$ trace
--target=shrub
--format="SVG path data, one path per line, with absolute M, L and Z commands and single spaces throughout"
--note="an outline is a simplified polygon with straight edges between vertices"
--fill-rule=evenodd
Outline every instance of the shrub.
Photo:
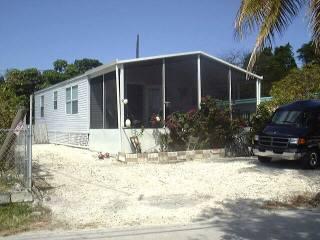
M 266 103 L 262 103 L 258 106 L 256 114 L 253 117 L 251 121 L 251 133 L 250 135 L 251 139 L 252 139 L 254 135 L 258 134 L 259 132 L 263 130 L 263 129 L 270 120 L 273 113 L 273 107 L 271 107 L 275 104 L 272 102 L 264 102 Z
M 299 100 L 319 98 L 320 88 L 320 65 L 316 64 L 312 64 L 302 67 L 304 68 L 291 70 L 289 74 L 284 78 L 273 85 L 270 93 L 272 97 L 272 103 L 274 107 L 295 101 Z
M 0 85 L 0 129 L 3 128 L 10 128 L 12 121 L 14 118 L 16 113 L 19 108 L 20 103 L 21 105 L 22 99 L 18 97 L 11 91 L 5 87 L 5 84 L 1 84 L 3 85 Z
M 162 136 L 163 141 L 167 143 L 169 150 L 184 150 L 188 148 L 189 142 L 191 137 L 199 139 L 195 145 L 195 149 L 207 149 L 224 147 L 228 140 L 232 139 L 232 135 L 236 132 L 239 127 L 239 122 L 233 121 L 230 120 L 230 113 L 223 105 L 219 104 L 210 97 L 206 97 L 202 99 L 200 110 L 192 109 L 186 113 L 182 112 L 176 112 L 170 115 L 166 120 L 166 126 L 169 130 L 168 136 Z

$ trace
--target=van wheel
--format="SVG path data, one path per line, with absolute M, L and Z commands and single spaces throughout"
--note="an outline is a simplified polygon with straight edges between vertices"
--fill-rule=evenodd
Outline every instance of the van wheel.
M 317 151 L 313 150 L 311 151 L 310 151 L 301 159 L 303 168 L 306 169 L 314 169 L 318 167 L 319 163 L 319 153 Z
M 258 156 L 258 160 L 262 163 L 267 163 L 271 162 L 271 158 L 269 157 Z

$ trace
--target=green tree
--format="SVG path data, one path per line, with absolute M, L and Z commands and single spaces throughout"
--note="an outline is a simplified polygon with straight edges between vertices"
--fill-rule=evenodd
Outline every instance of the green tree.
M 276 34 L 281 34 L 298 14 L 304 9 L 304 6 L 308 6 L 307 15 L 309 18 L 312 34 L 312 40 L 318 50 L 320 47 L 320 19 L 319 15 L 320 9 L 320 4 L 319 0 L 263 0 L 265 1 L 257 0 L 242 0 L 236 17 L 235 28 L 236 36 L 240 39 L 242 39 L 248 35 L 254 33 L 258 30 L 258 35 L 248 65 L 248 70 L 252 71 L 258 56 L 266 46 L 271 46 Z
M 262 86 L 262 96 L 270 96 L 270 90 L 274 82 L 278 81 L 287 76 L 292 69 L 297 68 L 297 65 L 295 61 L 294 56 L 291 45 L 289 43 L 282 46 L 276 47 L 273 51 L 273 49 L 269 47 L 262 50 L 253 69 L 256 73 L 263 76 L 264 78 Z M 246 67 L 250 60 L 251 54 L 248 54 L 246 58 L 244 67 Z
M 64 75 L 65 79 L 69 79 L 78 75 L 81 74 L 81 73 L 77 67 L 73 64 L 69 64 L 66 68 Z
M 288 103 L 293 101 L 307 99 L 319 98 L 320 88 L 320 65 L 311 64 L 305 66 L 300 69 L 294 69 L 284 78 L 280 81 L 276 82 L 272 87 L 271 91 L 271 95 L 273 99 L 272 102 L 273 105 L 276 106 Z
M 10 128 L 11 123 L 19 107 L 23 105 L 23 98 L 21 97 L 16 96 L 15 92 L 7 88 L 6 89 L 5 83 L 0 85 L 0 128 Z
M 29 101 L 29 96 L 34 92 L 40 89 L 43 83 L 43 80 L 42 75 L 40 71 L 34 68 L 29 68 L 31 69 L 21 70 L 13 69 L 8 71 L 6 74 L 6 89 L 13 92 L 16 96 L 21 97 L 23 100 L 24 106 L 28 106 L 27 105 Z
M 41 84 L 41 88 L 48 87 L 48 86 L 56 84 L 62 81 L 66 80 L 66 78 L 65 74 L 58 72 L 54 70 L 46 70 L 42 72 L 43 84 L 42 86 Z
M 61 59 L 57 59 L 53 64 L 54 68 L 55 71 L 60 73 L 64 73 L 65 72 L 68 65 L 68 62 L 65 60 Z
M 84 59 L 76 60 L 74 61 L 74 65 L 78 70 L 80 74 L 84 73 L 89 70 L 91 69 L 99 66 L 103 64 L 99 61 L 95 59 L 91 59 L 85 58 Z
M 319 55 L 316 54 L 316 49 L 313 43 L 310 40 L 310 42 L 303 44 L 297 51 L 298 55 L 298 59 L 299 59 L 305 64 L 315 63 L 318 64 L 320 63 L 320 59 Z

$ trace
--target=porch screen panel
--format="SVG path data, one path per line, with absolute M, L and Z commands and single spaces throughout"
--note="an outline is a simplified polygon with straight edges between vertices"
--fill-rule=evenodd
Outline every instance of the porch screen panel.
M 125 107 L 125 120 L 130 118 L 132 127 L 140 127 L 142 126 L 150 128 L 151 127 L 157 127 L 162 124 L 152 124 L 152 117 L 157 115 L 161 117 L 163 112 L 162 95 L 162 60 L 156 60 L 154 61 L 150 61 L 127 64 L 124 67 L 124 83 L 125 87 L 124 90 L 125 98 L 128 99 L 128 103 Z
M 181 57 L 171 58 L 165 60 L 165 69 L 166 91 L 166 116 L 167 116 L 174 112 L 186 112 L 192 109 L 196 109 L 198 107 L 197 100 L 197 56 L 185 56 Z
M 103 127 L 103 76 L 99 76 L 90 80 L 90 128 L 93 129 L 102 129 Z
M 239 117 L 245 120 L 249 120 L 253 115 L 256 111 L 256 79 L 251 77 L 248 79 L 246 79 L 246 73 L 237 70 L 231 69 L 232 83 L 232 102 L 233 114 L 235 117 Z
M 113 129 L 118 128 L 118 124 L 117 99 L 116 77 L 116 72 L 110 72 L 112 73 L 105 74 L 104 76 L 104 80 L 105 100 L 104 98 L 105 104 L 104 103 L 105 109 L 105 124 L 104 128 L 109 129 Z
M 224 64 L 218 62 L 210 59 L 206 57 L 201 57 L 201 93 L 202 97 L 210 96 L 211 97 L 221 104 L 227 106 L 229 105 L 229 84 L 228 73 L 229 67 Z

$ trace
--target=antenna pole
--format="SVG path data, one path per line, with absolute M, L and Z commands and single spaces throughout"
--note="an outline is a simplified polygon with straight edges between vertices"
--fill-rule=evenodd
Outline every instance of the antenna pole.
M 140 48 L 139 50 L 140 46 L 139 47 L 140 43 L 139 34 L 137 35 L 136 48 L 136 58 L 139 58 L 140 56 Z

